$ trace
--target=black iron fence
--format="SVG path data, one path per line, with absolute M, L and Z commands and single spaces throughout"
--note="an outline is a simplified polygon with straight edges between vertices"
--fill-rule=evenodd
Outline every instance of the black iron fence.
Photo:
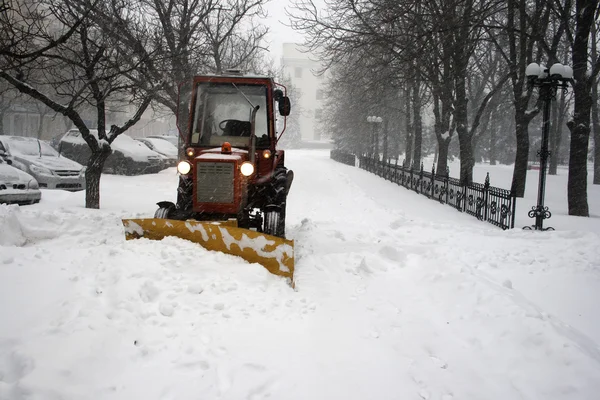
M 356 166 L 356 159 L 354 155 L 354 154 L 347 153 L 340 150 L 334 149 L 333 148 L 330 152 L 330 158 L 338 162 L 348 165 L 352 166 Z
M 477 183 L 463 184 L 457 179 L 449 177 L 448 174 L 436 175 L 434 169 L 430 172 L 424 170 L 422 164 L 420 170 L 414 170 L 395 163 L 382 161 L 365 156 L 357 156 L 332 149 L 331 158 L 345 164 L 355 166 L 355 159 L 358 158 L 360 168 L 384 178 L 408 189 L 424 195 L 443 204 L 447 204 L 461 212 L 471 215 L 482 221 L 486 221 L 505 230 L 514 228 L 515 218 L 516 196 L 508 190 L 490 186 L 489 173 L 486 177 L 484 184 Z

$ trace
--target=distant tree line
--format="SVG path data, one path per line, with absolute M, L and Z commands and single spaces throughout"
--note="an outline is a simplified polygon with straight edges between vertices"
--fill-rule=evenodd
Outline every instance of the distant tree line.
M 371 152 L 376 145 L 379 156 L 395 158 L 403 154 L 405 164 L 419 167 L 424 152 L 436 154 L 437 173 L 445 173 L 449 157 L 458 156 L 460 160 L 460 180 L 471 183 L 474 161 L 485 159 L 492 163 L 514 163 L 512 187 L 518 197 L 524 196 L 528 161 L 533 159 L 539 140 L 541 123 L 532 125 L 542 108 L 538 95 L 528 83 L 525 73 L 526 66 L 533 61 L 549 67 L 557 62 L 573 66 L 574 82 L 568 94 L 559 91 L 553 104 L 550 144 L 551 152 L 550 173 L 556 174 L 558 162 L 568 154 L 569 175 L 568 194 L 570 215 L 588 216 L 587 189 L 587 166 L 591 132 L 593 127 L 594 183 L 600 184 L 600 130 L 598 96 L 600 64 L 598 46 L 600 11 L 599 0 L 461 0 L 439 1 L 355 0 L 328 0 L 326 9 L 321 11 L 313 0 L 296 0 L 290 12 L 291 26 L 307 35 L 305 46 L 320 57 L 332 72 L 324 121 L 339 147 L 358 153 Z M 379 115 L 384 119 L 381 125 L 368 124 L 366 116 Z M 380 131 L 375 145 L 369 138 L 373 129 Z M 563 134 L 563 126 L 568 127 L 568 137 Z

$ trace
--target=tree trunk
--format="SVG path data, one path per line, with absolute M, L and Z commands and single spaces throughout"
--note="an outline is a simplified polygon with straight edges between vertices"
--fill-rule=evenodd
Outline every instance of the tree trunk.
M 566 109 L 565 105 L 566 101 L 566 93 L 562 90 L 560 98 L 553 109 L 556 113 L 553 119 L 552 132 L 550 147 L 550 154 L 549 175 L 557 175 L 557 168 L 560 154 L 562 139 L 562 134 Z
M 406 135 L 405 156 L 405 167 L 412 167 L 412 138 L 411 131 L 412 133 L 411 112 L 410 87 L 409 85 L 406 94 L 406 104 L 405 102 L 406 109 L 406 114 L 405 112 L 406 120 Z
M 472 141 L 472 135 L 468 127 L 468 121 L 467 104 L 468 100 L 466 96 L 466 81 L 464 75 L 458 73 L 455 78 L 456 86 L 455 84 L 456 102 L 455 117 L 456 129 L 459 141 L 460 157 L 460 180 L 462 184 L 468 184 L 472 183 L 473 177 L 473 167 L 474 163 Z
M 528 126 L 531 118 L 527 116 L 524 107 L 516 107 L 515 114 L 515 120 L 516 142 L 517 146 L 515 159 L 515 163 L 511 188 L 517 197 L 524 197 L 525 192 L 527 171 L 529 154 L 529 139 Z
M 98 152 L 93 152 L 88 161 L 85 177 L 86 179 L 86 208 L 99 209 L 100 207 L 100 180 L 105 161 L 111 153 L 110 147 L 106 146 L 101 146 Z
M 588 53 L 588 43 L 591 29 L 594 19 L 594 14 L 598 4 L 598 0 L 576 0 L 576 33 L 572 48 L 572 53 L 574 76 L 574 115 L 573 120 L 569 122 L 568 126 L 571 132 L 571 138 L 568 183 L 568 201 L 569 215 L 582 216 L 589 216 L 589 209 L 587 199 L 587 162 L 590 127 L 591 109 L 592 105 L 591 88 L 592 83 L 587 71 Z
M 557 175 L 557 165 L 558 155 L 556 151 L 559 132 L 558 119 L 559 110 L 558 109 L 558 105 L 556 101 L 553 101 L 551 107 L 551 114 L 552 112 L 549 140 L 549 147 L 550 151 L 549 158 L 548 175 Z
M 600 114 L 598 102 L 599 101 L 598 94 L 598 84 L 597 82 L 593 84 L 592 91 L 592 124 L 593 128 L 594 148 L 594 169 L 593 184 L 600 184 Z
M 383 160 L 387 162 L 388 156 L 388 118 L 385 118 L 383 124 Z
M 489 130 L 490 134 L 489 151 L 488 155 L 489 159 L 490 165 L 496 165 L 497 161 L 497 151 L 496 147 L 497 141 L 497 131 L 496 127 L 492 124 L 491 128 Z M 490 120 L 492 120 L 492 115 L 490 115 Z
M 569 215 L 582 216 L 589 216 L 589 211 L 587 199 L 587 160 L 589 140 L 589 122 L 590 112 L 587 113 L 587 127 L 585 112 L 581 109 L 591 107 L 591 101 L 587 105 L 578 105 L 577 97 L 576 95 L 575 106 L 575 115 L 573 121 L 568 124 L 571 134 L 569 165 L 568 184 L 568 201 Z M 586 102 L 580 99 L 579 103 Z
M 413 112 L 414 116 L 413 121 L 414 143 L 413 146 L 413 165 L 415 169 L 421 168 L 421 149 L 423 142 L 423 124 L 421 120 L 421 108 L 420 103 L 421 99 L 417 93 L 414 100 L 413 108 Z M 415 88 L 415 93 L 419 92 L 418 88 Z
M 591 93 L 592 97 L 592 122 L 594 146 L 594 169 L 593 184 L 595 185 L 600 184 L 600 112 L 598 103 L 599 99 L 598 94 L 598 86 L 599 82 L 596 78 L 592 83 Z M 591 48 L 592 54 L 592 60 L 598 60 L 597 49 L 597 44 L 596 35 L 592 34 L 592 44 Z M 595 28 L 591 31 L 595 33 Z M 597 25 L 594 22 L 594 27 Z
M 413 92 L 413 129 L 414 135 L 413 160 L 413 165 L 415 169 L 419 169 L 421 164 L 422 142 L 422 123 L 421 112 L 420 85 L 420 79 L 418 79 L 418 73 L 417 78 L 414 85 Z
M 448 165 L 448 154 L 449 150 L 450 138 L 446 139 L 438 140 L 438 163 L 436 169 L 436 175 L 445 175 Z
M 43 131 L 44 125 L 45 113 L 39 113 L 39 118 L 37 130 L 37 139 L 41 139 Z

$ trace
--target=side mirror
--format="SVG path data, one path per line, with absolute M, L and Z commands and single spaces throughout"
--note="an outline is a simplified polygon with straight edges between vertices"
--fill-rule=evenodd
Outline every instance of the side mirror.
M 289 97 L 285 96 L 283 96 L 278 102 L 278 107 L 280 115 L 285 116 L 289 116 L 291 109 L 291 103 Z
M 8 165 L 11 165 L 12 163 L 12 161 L 8 156 L 4 150 L 0 150 L 0 158 L 5 161 Z
M 284 97 L 284 94 L 282 90 L 280 89 L 275 89 L 273 93 L 274 100 L 278 102 Z

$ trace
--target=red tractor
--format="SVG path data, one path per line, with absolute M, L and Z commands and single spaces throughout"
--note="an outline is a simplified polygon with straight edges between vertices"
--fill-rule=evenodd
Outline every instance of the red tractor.
M 210 249 L 225 251 L 265 265 L 271 272 L 293 277 L 293 242 L 285 240 L 286 200 L 293 178 L 293 172 L 285 167 L 284 150 L 277 150 L 276 113 L 284 117 L 289 116 L 291 105 L 284 87 L 275 83 L 271 77 L 246 76 L 232 72 L 222 75 L 198 76 L 193 79 L 190 104 L 188 130 L 181 135 L 185 154 L 178 164 L 179 181 L 176 205 L 167 201 L 160 202 L 153 219 L 124 221 L 128 237 L 148 237 L 157 239 L 169 235 L 184 237 L 198 242 Z M 271 269 L 262 261 L 279 257 L 279 263 Z M 236 246 L 231 246 L 232 237 L 236 236 Z M 275 248 L 280 245 L 286 245 L 286 251 Z M 212 234 L 206 230 L 215 231 L 216 224 L 220 231 Z M 189 234 L 200 231 L 193 239 Z M 159 220 L 169 221 L 157 226 Z M 248 245 L 248 240 L 254 240 L 254 244 Z

